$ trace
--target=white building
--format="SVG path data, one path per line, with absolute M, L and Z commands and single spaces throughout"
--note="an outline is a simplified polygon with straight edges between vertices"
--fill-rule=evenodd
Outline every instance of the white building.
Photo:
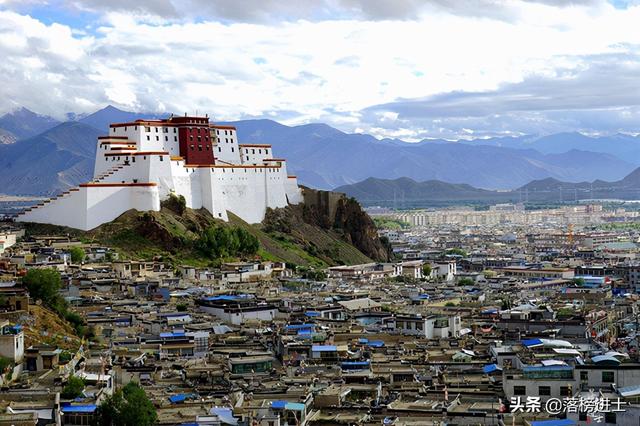
M 63 193 L 26 210 L 17 217 L 18 221 L 49 223 L 87 230 L 113 220 L 128 210 L 160 211 L 160 202 L 174 194 L 185 198 L 187 207 L 196 209 L 205 208 L 217 218 L 228 221 L 227 212 L 231 212 L 250 223 L 262 222 L 267 208 L 278 208 L 303 201 L 296 177 L 287 174 L 286 160 L 274 157 L 270 145 L 238 144 L 236 128 L 210 124 L 207 117 L 172 116 L 162 120 L 137 120 L 133 122 L 111 124 L 108 136 L 99 137 L 93 180 Z

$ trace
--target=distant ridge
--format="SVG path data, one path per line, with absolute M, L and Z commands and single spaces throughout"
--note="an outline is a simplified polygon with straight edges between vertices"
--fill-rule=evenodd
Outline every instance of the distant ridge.
M 0 129 L 13 135 L 15 140 L 27 138 L 34 136 L 58 125 L 59 121 L 51 117 L 34 113 L 28 109 L 23 107 L 15 110 L 0 117 Z
M 107 134 L 110 123 L 126 122 L 133 121 L 137 119 L 149 119 L 166 117 L 169 114 L 163 113 L 139 113 L 124 111 L 117 108 L 109 104 L 108 106 L 82 118 L 78 121 L 93 127 Z
M 3 172 L 0 176 L 0 186 L 5 193 L 18 194 L 30 194 L 47 195 L 61 192 L 70 187 L 87 181 L 93 170 L 97 137 L 104 133 L 85 124 L 77 122 L 66 122 L 46 131 L 42 134 L 7 145 L 0 146 L 0 168 Z
M 562 202 L 591 199 L 614 199 L 631 200 L 640 199 L 640 167 L 618 181 L 608 182 L 598 180 L 591 182 L 570 183 L 548 178 L 533 181 L 517 189 L 509 191 L 494 191 L 476 188 L 465 184 L 454 184 L 438 181 L 417 182 L 408 178 L 400 178 L 391 180 L 370 178 L 356 184 L 339 186 L 334 190 L 355 198 L 364 205 L 378 205 L 390 207 L 407 208 L 439 206 L 445 204 L 478 203 L 523 202 L 545 203 Z
M 593 152 L 576 148 L 582 140 L 605 151 L 609 145 L 607 137 L 591 138 L 582 135 L 562 134 L 556 138 L 559 145 L 570 147 L 568 151 L 542 153 L 535 149 L 538 140 L 548 144 L 549 137 L 529 136 L 507 137 L 468 141 L 423 140 L 414 144 L 395 139 L 379 139 L 367 134 L 349 134 L 322 123 L 288 126 L 266 119 L 254 119 L 227 123 L 237 127 L 241 143 L 261 143 L 272 144 L 275 150 L 288 160 L 288 169 L 298 177 L 300 183 L 313 188 L 328 189 L 360 182 L 370 177 L 388 180 L 406 176 L 416 182 L 435 181 L 469 184 L 473 187 L 515 189 L 534 181 L 552 178 L 560 182 L 600 182 L 620 180 L 640 165 L 640 156 L 628 155 L 617 157 L 610 152 Z M 0 127 L 0 158 L 0 164 L 15 164 L 18 156 L 30 170 L 29 179 L 15 187 L 7 186 L 2 191 L 13 194 L 45 194 L 67 181 L 89 180 L 92 166 L 82 163 L 87 159 L 68 156 L 65 169 L 74 170 L 74 179 L 48 175 L 50 167 L 45 163 L 42 168 L 32 168 L 32 164 L 42 164 L 35 151 L 26 153 L 6 148 L 18 140 L 32 138 L 38 135 L 19 138 L 1 126 Z M 110 105 L 89 115 L 68 113 L 66 117 L 94 129 L 101 135 L 107 134 L 109 123 L 166 117 L 167 113 L 136 113 L 122 110 Z M 26 110 L 19 110 L 2 117 L 13 129 L 22 122 L 16 120 L 23 113 L 28 135 L 40 127 L 46 132 L 59 123 L 55 120 Z M 626 135 L 614 135 L 612 140 L 621 140 L 620 145 L 628 152 L 640 146 L 640 138 Z M 74 140 L 78 145 L 95 147 L 95 131 L 89 131 L 74 135 Z M 3 168 L 4 175 L 0 180 L 7 182 L 17 182 L 23 177 L 22 168 Z M 44 135 L 44 139 L 62 137 L 62 133 Z

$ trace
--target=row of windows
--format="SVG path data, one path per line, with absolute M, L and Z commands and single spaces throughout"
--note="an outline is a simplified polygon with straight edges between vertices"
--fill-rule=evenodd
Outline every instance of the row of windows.
M 153 129 L 158 134 L 160 127 L 155 127 L 145 126 L 143 130 L 147 133 L 151 133 Z M 208 133 L 208 129 L 203 127 L 196 127 L 196 133 Z M 162 127 L 164 133 L 169 133 L 169 127 L 163 126 Z M 173 126 L 173 133 L 177 133 L 177 128 Z M 124 126 L 124 131 L 126 132 L 128 128 L 127 126 Z M 136 131 L 138 130 L 138 126 L 134 126 L 134 130 Z M 116 127 L 112 128 L 114 134 L 116 132 Z M 194 129 L 190 126 L 187 130 L 191 131 Z M 220 131 L 216 131 L 218 135 Z M 225 131 L 225 135 L 228 133 Z
M 120 161 L 120 156 L 111 156 L 111 161 Z M 131 161 L 135 163 L 136 161 L 136 156 L 131 156 Z M 159 155 L 159 157 L 160 161 L 164 161 L 163 158 L 164 157 L 163 155 Z M 126 156 L 125 161 L 129 161 L 129 156 Z M 143 160 L 147 160 L 147 156 L 143 156 Z
M 224 130 L 224 135 L 233 135 L 233 131 L 231 130 Z M 216 134 L 219 135 L 220 135 L 220 130 L 216 130 Z
M 247 154 L 249 153 L 249 149 L 245 149 L 245 154 Z M 250 153 L 255 154 L 256 152 L 254 151 L 256 151 L 255 149 L 251 149 L 252 152 Z M 268 149 L 265 149 L 265 154 L 269 155 Z M 262 154 L 262 149 L 258 149 L 258 153 L 261 154 Z

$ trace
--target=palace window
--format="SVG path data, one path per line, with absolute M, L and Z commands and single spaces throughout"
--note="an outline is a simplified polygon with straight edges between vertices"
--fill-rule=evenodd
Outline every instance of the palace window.
M 156 136 L 156 141 L 159 141 L 159 136 Z
M 146 126 L 145 127 L 145 132 L 150 132 L 151 131 L 150 127 Z
M 148 135 L 146 136 L 148 141 L 150 140 L 150 136 Z

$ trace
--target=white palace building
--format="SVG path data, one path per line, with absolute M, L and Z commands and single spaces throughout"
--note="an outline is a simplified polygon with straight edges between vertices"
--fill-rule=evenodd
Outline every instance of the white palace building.
M 88 230 L 113 220 L 130 209 L 141 211 L 160 211 L 160 203 L 172 194 L 184 196 L 187 206 L 194 209 L 205 208 L 216 218 L 228 221 L 227 211 L 250 223 L 262 222 L 267 208 L 277 208 L 302 202 L 302 195 L 295 176 L 287 175 L 286 160 L 274 157 L 270 144 L 239 144 L 235 127 L 210 124 L 208 117 L 188 116 L 173 116 L 160 120 L 137 120 L 133 122 L 111 124 L 108 136 L 98 137 L 93 179 L 26 210 L 16 217 L 17 221 L 55 224 Z

